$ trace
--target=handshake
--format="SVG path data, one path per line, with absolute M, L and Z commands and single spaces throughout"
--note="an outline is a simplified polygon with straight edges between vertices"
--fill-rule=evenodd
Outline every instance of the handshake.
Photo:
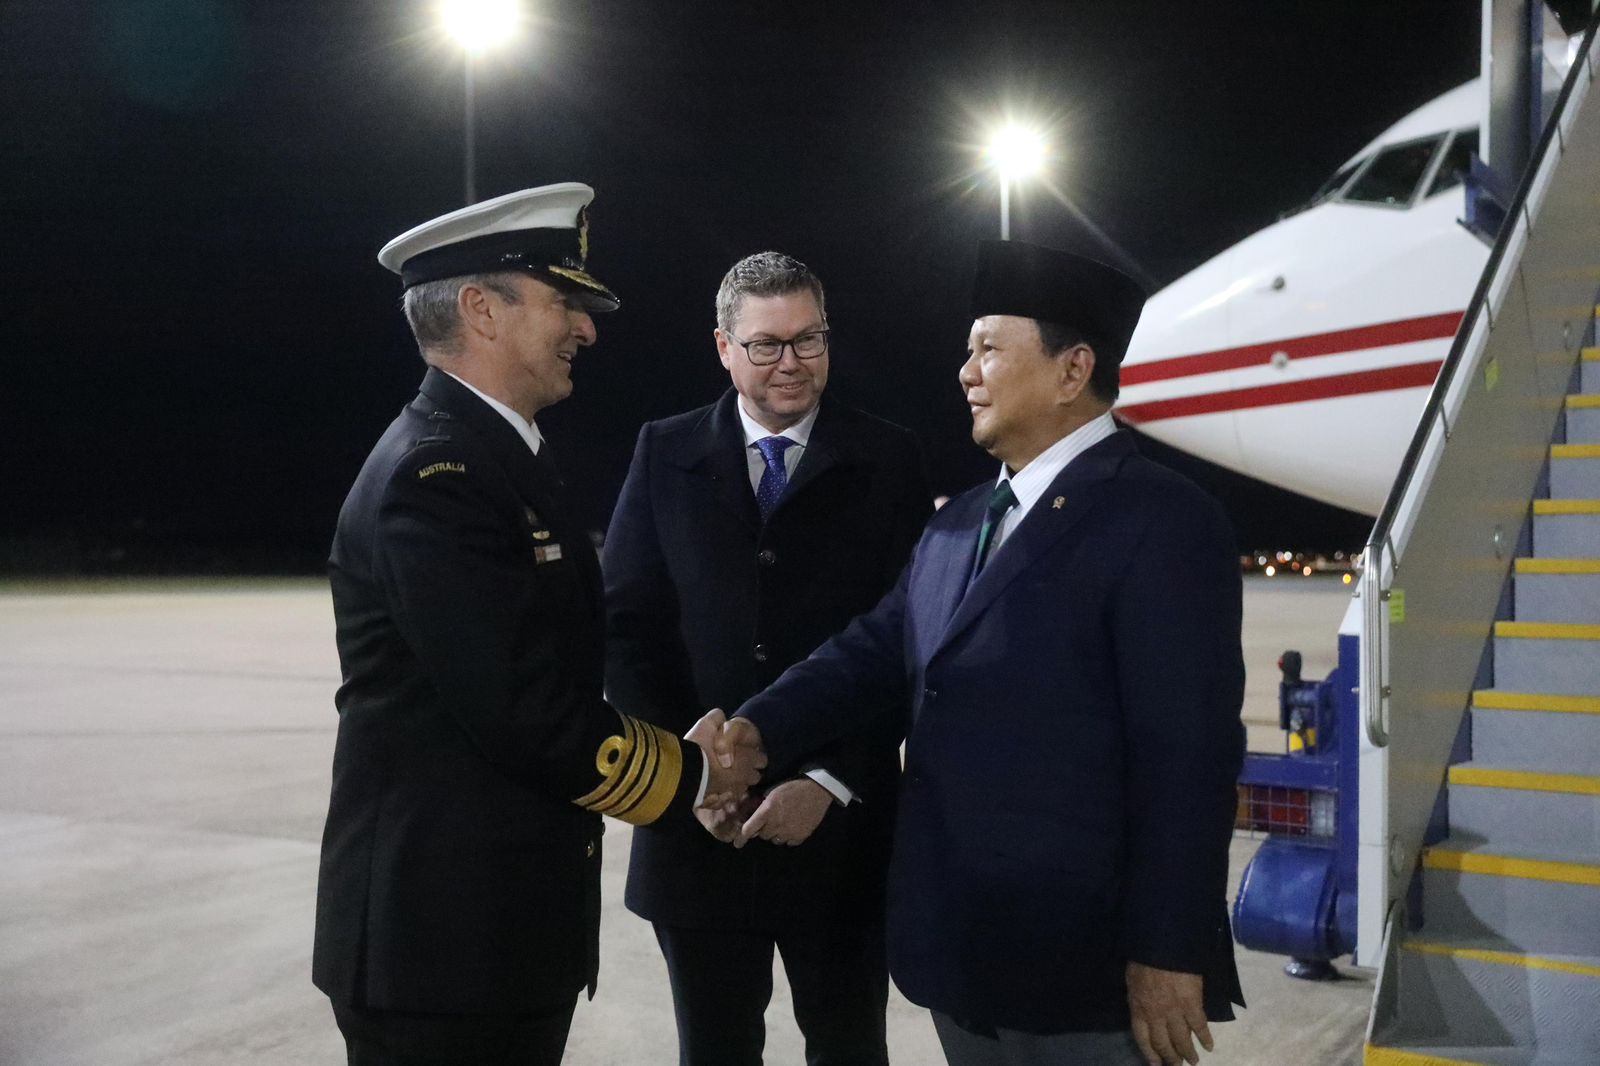
M 802 777 L 783 782 L 762 795 L 750 794 L 767 762 L 758 728 L 746 718 L 727 719 L 720 709 L 710 710 L 684 737 L 703 749 L 710 772 L 706 793 L 695 815 L 712 836 L 737 848 L 757 837 L 779 845 L 797 846 L 811 835 L 833 801 L 832 795 L 811 779 Z

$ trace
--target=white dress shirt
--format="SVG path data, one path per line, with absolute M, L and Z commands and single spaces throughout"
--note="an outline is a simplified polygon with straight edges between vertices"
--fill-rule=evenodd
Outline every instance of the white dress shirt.
M 484 402 L 507 421 L 528 445 L 533 454 L 537 455 L 543 443 L 542 434 L 535 423 L 524 419 L 513 409 L 483 392 L 458 376 L 447 371 L 443 371 Z M 709 761 L 703 761 L 701 782 L 693 806 L 699 807 L 708 791 L 710 770 Z M 679 741 L 686 744 L 690 741 Z
M 787 478 L 791 479 L 806 448 L 819 408 L 815 407 L 798 422 L 777 434 L 772 433 L 746 413 L 742 396 L 735 403 L 742 425 L 746 447 L 747 466 L 752 492 L 757 492 L 762 478 L 766 471 L 766 463 L 756 442 L 770 436 L 782 436 L 796 442 L 782 454 Z M 805 774 L 831 794 L 840 805 L 848 805 L 856 797 L 851 789 L 826 770 L 814 769 Z
M 996 486 L 1008 479 L 1018 502 L 1006 515 L 993 535 L 989 556 L 990 560 L 1054 480 L 1069 463 L 1087 450 L 1116 432 L 1117 426 L 1109 411 L 1079 427 L 1053 444 L 1019 471 L 1012 473 L 1003 464 Z

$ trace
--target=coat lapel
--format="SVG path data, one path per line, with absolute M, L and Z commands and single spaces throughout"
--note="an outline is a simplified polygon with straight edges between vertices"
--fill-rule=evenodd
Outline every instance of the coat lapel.
M 734 408 L 738 393 L 730 388 L 693 429 L 689 443 L 675 462 L 693 476 L 704 480 L 711 495 L 730 513 L 751 528 L 759 528 L 761 520 L 750 484 L 742 425 Z
M 914 650 L 920 663 L 926 664 L 944 641 L 945 633 L 961 599 L 975 554 L 977 533 L 981 523 L 989 488 L 986 484 L 953 500 L 931 519 L 917 553 L 912 609 L 915 617 L 916 646 Z
M 997 550 L 955 608 L 935 651 L 947 646 L 967 628 L 1022 574 L 1074 527 L 1095 506 L 1097 483 L 1114 476 L 1133 446 L 1128 433 L 1119 431 L 1074 459 L 1056 478 Z M 942 584 L 940 595 L 948 597 L 948 586 L 954 586 L 959 597 L 976 552 L 976 542 L 983 509 L 980 501 L 974 521 L 967 522 L 966 551 L 949 553 L 967 560 L 966 568 L 953 568 Z
M 842 437 L 837 406 L 824 397 L 802 456 L 778 504 L 778 510 L 782 511 L 785 501 L 794 497 L 829 470 L 847 460 L 849 453 L 849 442 Z

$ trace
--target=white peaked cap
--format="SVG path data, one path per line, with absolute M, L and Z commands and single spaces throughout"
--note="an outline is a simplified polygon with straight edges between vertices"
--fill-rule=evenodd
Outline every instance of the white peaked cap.
M 586 271 L 588 210 L 595 191 L 583 183 L 567 182 L 522 190 L 459 209 L 410 229 L 386 244 L 377 255 L 382 266 L 401 275 L 406 288 L 429 281 L 480 273 L 521 269 L 563 290 L 578 294 L 589 311 L 614 311 L 621 303 L 614 293 Z

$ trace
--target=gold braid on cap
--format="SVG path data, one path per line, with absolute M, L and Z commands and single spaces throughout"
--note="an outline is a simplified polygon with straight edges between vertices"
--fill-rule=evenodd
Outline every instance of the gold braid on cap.
M 683 770 L 683 756 L 678 737 L 647 722 L 622 715 L 623 733 L 609 737 L 596 752 L 596 768 L 602 780 L 600 785 L 573 802 L 587 810 L 637 825 L 651 824 L 663 814 L 677 793 Z

